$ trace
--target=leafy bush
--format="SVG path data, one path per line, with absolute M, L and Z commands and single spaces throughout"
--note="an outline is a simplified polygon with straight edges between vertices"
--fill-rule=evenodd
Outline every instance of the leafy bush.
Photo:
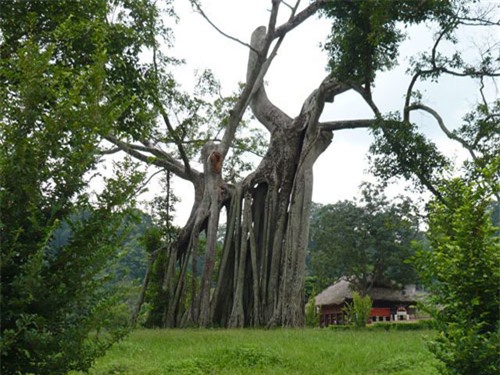
M 369 296 L 367 295 L 363 297 L 358 292 L 353 292 L 353 302 L 346 306 L 345 310 L 347 314 L 348 320 L 350 323 L 357 327 L 365 327 L 369 320 L 372 306 L 372 302 Z
M 142 182 L 143 174 L 130 162 L 116 163 L 115 176 L 105 176 L 101 193 L 90 192 L 89 180 L 100 174 L 96 170 L 101 157 L 101 135 L 107 134 L 127 110 L 136 111 L 130 96 L 125 95 L 122 77 L 133 80 L 132 65 L 120 72 L 114 67 L 125 66 L 124 58 L 134 60 L 142 47 L 145 21 L 135 22 L 132 17 L 151 13 L 149 2 L 117 1 L 113 3 L 131 16 L 111 26 L 106 17 L 112 2 L 107 0 L 85 1 L 37 1 L 33 2 L 2 0 L 1 5 L 1 57 L 0 154 L 1 324 L 1 347 L 0 370 L 1 374 L 65 374 L 72 370 L 88 370 L 94 361 L 127 332 L 124 306 L 114 307 L 120 298 L 110 282 L 109 264 L 121 249 L 125 234 L 124 221 Z M 124 42 L 119 46 L 113 43 L 118 40 Z
M 305 307 L 305 312 L 306 326 L 311 327 L 318 327 L 319 325 L 320 317 L 320 313 L 317 309 L 315 302 L 316 292 L 315 294 L 314 289 Z
M 500 254 L 499 237 L 495 235 L 495 229 L 492 225 L 488 210 L 491 205 L 483 185 L 468 183 L 458 179 L 449 182 L 446 188 L 442 190 L 443 199 L 432 203 L 430 207 L 428 236 L 431 247 L 430 251 L 421 248 L 415 261 L 422 279 L 431 293 L 429 309 L 436 323 L 439 335 L 431 345 L 432 351 L 443 364 L 442 371 L 446 374 L 460 374 L 491 375 L 500 373 L 500 358 L 498 354 L 500 350 L 499 320 L 500 302 L 498 296 L 498 290 L 500 283 Z

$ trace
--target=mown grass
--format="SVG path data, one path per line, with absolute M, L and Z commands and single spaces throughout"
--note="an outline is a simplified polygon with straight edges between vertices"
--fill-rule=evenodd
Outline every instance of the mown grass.
M 433 331 L 371 331 L 314 329 L 294 330 L 139 330 L 135 331 L 124 341 L 112 348 L 106 356 L 98 360 L 90 373 L 94 375 L 115 374 L 157 375 L 168 374 L 204 375 L 209 374 L 305 374 L 312 375 L 316 374 L 425 375 L 434 375 L 438 373 L 433 366 L 432 354 L 426 349 L 425 338 L 433 335 Z

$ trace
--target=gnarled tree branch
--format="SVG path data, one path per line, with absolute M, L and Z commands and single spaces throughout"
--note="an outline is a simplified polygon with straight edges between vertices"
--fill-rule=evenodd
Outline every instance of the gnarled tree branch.
M 285 23 L 277 28 L 274 33 L 274 38 L 278 38 L 285 35 L 306 20 L 311 16 L 317 12 L 322 6 L 328 2 L 328 0 L 316 0 L 303 10 L 296 15 L 292 17 Z
M 458 136 L 447 128 L 442 118 L 437 111 L 425 105 L 421 104 L 413 104 L 407 108 L 409 112 L 416 110 L 422 110 L 430 114 L 434 117 L 442 131 L 443 131 L 448 138 L 456 141 L 460 143 L 470 154 L 473 160 L 478 160 L 473 148 L 463 139 Z
M 237 43 L 249 48 L 252 49 L 252 46 L 247 43 L 244 42 L 239 39 L 228 34 L 223 31 L 217 26 L 215 24 L 205 13 L 199 4 L 198 1 L 191 1 L 191 3 L 196 9 L 201 16 L 218 32 L 225 37 L 236 42 Z
M 250 103 L 251 108 L 254 114 L 261 123 L 262 123 L 271 133 L 277 124 L 289 123 L 293 120 L 289 116 L 272 103 L 268 98 L 262 80 L 263 76 L 261 72 L 255 83 L 254 90 Z M 265 47 L 266 41 L 266 31 L 264 27 L 261 27 L 256 29 L 252 35 L 251 42 L 254 49 L 261 50 Z M 251 74 L 257 67 L 260 62 L 259 55 L 251 50 L 249 58 L 247 72 L 247 80 L 252 78 Z M 270 62 L 272 60 L 266 60 Z
M 146 144 L 143 146 L 131 144 L 123 141 L 112 135 L 108 135 L 104 138 L 125 152 L 135 158 L 148 164 L 152 164 L 170 171 L 181 178 L 186 180 L 193 181 L 199 177 L 200 173 L 193 170 L 188 174 L 185 169 L 184 166 L 167 153 L 153 146 Z M 143 153 L 145 152 L 150 154 L 154 157 Z

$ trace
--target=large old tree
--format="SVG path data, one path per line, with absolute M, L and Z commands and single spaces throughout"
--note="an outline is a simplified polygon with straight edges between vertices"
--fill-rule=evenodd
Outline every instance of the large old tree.
M 152 62 L 144 72 L 146 79 L 137 81 L 152 113 L 160 119 L 157 124 L 148 117 L 142 130 L 137 124 L 128 125 L 135 132 L 127 132 L 127 126 L 118 127 L 105 138 L 119 149 L 140 160 L 192 183 L 195 197 L 190 216 L 175 241 L 162 249 L 161 266 L 163 270 L 162 286 L 165 292 L 162 324 L 169 327 L 190 325 L 235 327 L 250 326 L 300 326 L 304 324 L 303 284 L 313 179 L 313 164 L 331 143 L 334 132 L 343 129 L 372 128 L 375 136 L 374 151 L 379 173 L 414 178 L 439 197 L 435 186 L 438 176 L 447 166 L 447 161 L 430 141 L 420 134 L 411 117 L 414 111 L 426 111 L 432 115 L 446 134 L 459 141 L 474 154 L 477 142 L 469 142 L 449 130 L 439 115 L 421 101 L 414 85 L 422 79 L 437 79 L 443 75 L 475 77 L 480 80 L 497 75 L 493 51 L 486 49 L 479 67 L 468 65 L 457 55 L 449 57 L 439 50 L 444 40 L 451 40 L 456 29 L 468 25 L 499 25 L 486 19 L 486 14 L 474 15 L 461 1 L 337 1 L 315 0 L 302 7 L 277 0 L 272 0 L 266 26 L 258 26 L 250 36 L 246 82 L 235 95 L 229 98 L 203 99 L 219 89 L 209 72 L 200 77 L 199 93 L 188 95 L 181 93 L 168 71 L 168 64 L 176 62 L 162 54 L 159 42 L 152 46 Z M 322 82 L 305 100 L 297 116 L 293 117 L 274 105 L 266 93 L 265 76 L 287 34 L 318 13 L 331 20 L 332 28 L 324 47 L 330 55 L 328 72 Z M 404 39 L 399 27 L 430 21 L 439 31 L 427 54 L 416 58 L 400 113 L 382 114 L 371 95 L 376 73 L 396 64 L 399 43 Z M 227 164 L 238 159 L 238 151 L 249 142 L 242 142 L 245 111 L 249 108 L 270 139 L 255 170 L 241 178 L 228 173 Z M 320 117 L 326 104 L 347 91 L 357 92 L 373 111 L 373 118 L 344 121 L 321 122 Z M 227 214 L 226 232 L 219 233 L 220 212 L 225 209 Z M 280 12 L 289 14 L 288 20 L 280 25 L 277 21 Z M 218 249 L 217 240 L 223 234 L 224 238 L 222 249 Z M 204 16 L 203 9 L 196 1 L 192 5 Z M 202 170 L 195 161 L 201 154 Z

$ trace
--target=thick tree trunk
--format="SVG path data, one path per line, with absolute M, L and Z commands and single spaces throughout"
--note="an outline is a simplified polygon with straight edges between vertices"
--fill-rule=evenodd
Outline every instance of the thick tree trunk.
M 165 286 L 170 290 L 165 325 L 172 326 L 188 325 L 240 327 L 249 326 L 301 326 L 304 322 L 303 287 L 309 224 L 308 220 L 312 194 L 312 167 L 316 159 L 331 141 L 331 134 L 316 132 L 313 138 L 309 137 L 302 119 L 297 119 L 288 127 L 276 127 L 272 135 L 269 149 L 256 171 L 239 184 L 230 188 L 225 185 L 219 172 L 205 177 L 203 198 L 196 209 L 194 223 L 188 229 L 190 233 L 189 246 L 172 250 L 166 267 Z M 216 243 L 219 212 L 225 201 L 228 209 L 225 243 L 216 269 Z M 199 234 L 206 231 L 206 243 L 202 275 L 196 275 L 195 260 Z M 189 281 L 195 281 L 192 290 L 186 287 Z M 216 150 L 210 147 L 209 155 L 216 155 Z M 189 307 L 182 306 L 187 300 L 191 301 Z M 209 163 L 206 169 L 211 174 Z
M 271 133 L 270 145 L 258 168 L 244 180 L 234 186 L 225 185 L 221 175 L 222 155 L 216 144 L 208 143 L 203 150 L 204 172 L 196 186 L 196 198 L 191 218 L 181 234 L 190 241 L 183 240 L 172 250 L 166 266 L 165 285 L 170 290 L 165 313 L 165 326 L 181 326 L 185 325 L 235 327 L 256 326 L 302 326 L 304 322 L 304 303 L 303 288 L 313 179 L 312 170 L 315 161 L 331 142 L 332 134 L 319 128 L 318 122 L 326 96 L 339 88 L 327 81 L 306 100 L 299 116 L 292 120 L 269 101 L 261 81 L 254 88 L 250 104 L 255 115 Z M 250 54 L 248 71 L 250 77 L 255 75 L 256 66 L 264 61 L 256 53 L 265 45 L 266 29 L 260 26 L 251 37 L 253 50 Z M 216 258 L 216 244 L 220 208 L 227 207 L 227 222 L 225 238 L 220 257 Z M 197 270 L 200 232 L 207 234 L 201 275 Z M 191 281 L 191 290 L 187 287 Z

